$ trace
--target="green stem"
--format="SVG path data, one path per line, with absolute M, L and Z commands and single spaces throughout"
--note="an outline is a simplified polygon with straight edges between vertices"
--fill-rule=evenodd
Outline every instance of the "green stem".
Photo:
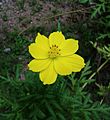
M 107 59 L 97 70 L 97 71 L 92 74 L 89 78 L 90 79 L 91 79 L 101 70 L 110 59 Z M 86 87 L 87 83 L 86 83 L 81 87 L 84 89 Z
M 58 23 L 58 30 L 60 33 L 61 29 L 60 20 L 60 18 L 59 16 Z

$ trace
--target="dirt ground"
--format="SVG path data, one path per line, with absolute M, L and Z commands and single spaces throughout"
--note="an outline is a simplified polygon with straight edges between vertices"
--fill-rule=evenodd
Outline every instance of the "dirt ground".
M 0 2 L 0 29 L 1 33 L 3 33 L 3 29 L 6 28 L 7 28 L 8 31 L 13 31 L 14 28 L 16 28 L 22 31 L 26 29 L 30 26 L 35 25 L 36 27 L 39 26 L 44 26 L 49 29 L 51 29 L 51 25 L 54 24 L 50 22 L 49 19 L 51 17 L 55 15 L 55 14 L 64 13 L 70 11 L 72 9 L 70 4 L 64 2 L 61 4 L 57 4 L 59 3 L 52 2 L 41 0 L 36 1 L 36 4 L 34 4 L 30 2 L 27 0 L 25 3 L 15 2 L 15 0 L 7 0 L 4 2 Z M 68 24 L 70 15 L 64 15 L 66 16 L 62 16 L 61 20 L 62 24 Z

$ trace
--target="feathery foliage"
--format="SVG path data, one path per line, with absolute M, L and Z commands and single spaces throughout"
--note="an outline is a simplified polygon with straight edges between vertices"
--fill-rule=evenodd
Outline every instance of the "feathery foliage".
M 44 86 L 40 80 L 39 79 L 38 74 L 27 71 L 25 74 L 25 80 L 21 80 L 20 77 L 20 68 L 18 65 L 14 77 L 10 77 L 7 73 L 7 77 L 0 76 L 0 83 L 1 81 L 0 88 L 0 110 L 3 110 L 0 114 L 0 118 L 3 120 L 3 119 L 8 120 L 31 120 L 29 119 L 36 120 L 59 120 L 57 119 L 64 120 L 84 120 L 92 120 L 90 119 L 97 120 L 101 119 L 108 120 L 109 120 L 110 114 L 109 116 L 110 109 L 107 105 L 103 104 L 100 104 L 100 102 L 96 102 L 92 100 L 91 95 L 91 93 L 86 92 L 83 86 L 86 83 L 90 83 L 95 81 L 90 79 L 89 78 L 89 77 L 91 73 L 90 66 L 90 62 L 88 62 L 85 68 L 82 72 L 80 78 L 74 73 L 70 76 L 66 77 L 62 77 L 60 76 L 55 84 L 49 86 L 47 85 Z

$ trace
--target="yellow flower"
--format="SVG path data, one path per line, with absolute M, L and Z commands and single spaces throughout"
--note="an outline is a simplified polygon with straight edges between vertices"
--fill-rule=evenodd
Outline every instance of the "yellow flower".
M 34 72 L 40 72 L 39 77 L 40 75 L 40 79 L 43 83 L 44 84 L 52 84 L 56 81 L 58 74 L 61 75 L 68 75 L 72 73 L 73 72 L 79 72 L 84 66 L 85 65 L 84 60 L 82 57 L 74 53 L 78 50 L 79 46 L 78 45 L 78 41 L 71 38 L 66 40 L 65 39 L 64 35 L 60 32 L 57 31 L 50 34 L 49 38 L 48 38 L 43 35 L 42 36 L 39 32 L 35 40 L 35 43 L 32 43 L 29 47 L 29 52 L 32 56 L 34 59 L 28 64 L 29 70 L 31 70 Z

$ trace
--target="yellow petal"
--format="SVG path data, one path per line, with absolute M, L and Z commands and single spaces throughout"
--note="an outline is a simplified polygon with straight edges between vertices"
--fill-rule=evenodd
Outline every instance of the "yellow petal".
M 42 35 L 39 33 L 38 34 L 36 37 L 35 41 L 39 47 L 40 46 L 41 48 L 48 49 L 49 49 L 49 40 L 46 36 Z
M 32 56 L 33 57 L 37 59 L 44 59 L 48 58 L 48 50 L 50 49 L 44 49 L 46 48 L 40 45 L 35 44 L 37 43 L 32 43 L 29 47 L 29 52 Z
M 54 66 L 57 73 L 61 75 L 68 75 L 72 73 L 72 67 L 69 61 L 72 60 L 67 57 L 56 57 L 58 58 L 54 59 Z
M 84 60 L 82 57 L 76 54 L 73 55 L 69 57 L 72 59 L 73 59 L 72 70 L 74 72 L 80 72 L 82 68 L 84 68 L 85 65 Z
M 65 56 L 74 54 L 78 49 L 79 48 L 78 44 L 78 40 L 70 39 L 68 39 L 63 42 L 62 43 L 60 46 L 61 52 L 60 51 L 61 55 L 61 56 Z
M 78 55 L 74 54 L 74 55 L 63 57 L 59 57 L 55 59 L 54 60 L 54 66 L 57 73 L 61 75 L 68 75 L 72 73 L 73 72 L 78 72 L 84 67 L 85 63 L 84 64 L 84 59 Z
M 45 86 L 46 83 L 47 84 L 52 84 L 56 81 L 57 77 L 57 74 L 53 66 L 53 62 L 51 62 L 51 64 L 47 67 L 49 68 L 44 69 L 46 70 L 41 71 L 39 75 L 41 80 Z
M 60 32 L 56 31 L 58 32 L 54 32 L 50 34 L 49 39 L 50 46 L 55 45 L 59 46 L 63 41 L 64 43 L 65 38 L 63 34 L 61 33 L 63 32 Z
M 34 72 L 39 72 L 47 68 L 51 62 L 51 59 L 48 59 L 40 60 L 35 59 L 33 60 L 28 64 L 29 70 L 32 70 Z

